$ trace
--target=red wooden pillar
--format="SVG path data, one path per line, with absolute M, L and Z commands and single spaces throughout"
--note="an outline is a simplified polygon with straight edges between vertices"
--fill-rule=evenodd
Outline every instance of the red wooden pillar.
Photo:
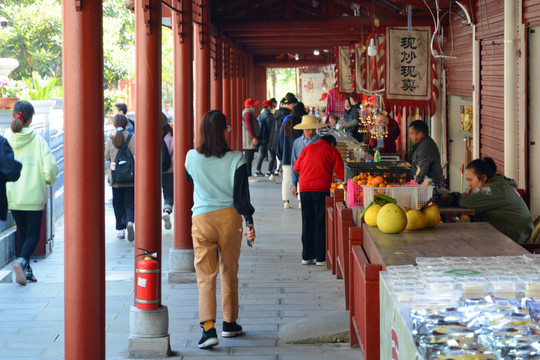
M 63 53 L 65 134 L 64 141 L 65 181 L 64 191 L 65 221 L 65 239 L 74 240 L 65 242 L 64 266 L 65 270 L 65 307 L 65 360 L 82 360 L 105 359 L 105 234 L 103 160 L 103 78 L 102 3 L 97 1 L 85 2 L 83 6 L 77 6 L 75 2 L 63 1 Z M 82 115 L 86 121 L 79 121 Z
M 195 67 L 196 71 L 195 108 L 195 146 L 198 146 L 198 136 L 200 124 L 202 120 L 203 115 L 210 110 L 210 97 L 211 93 L 210 88 L 210 35 L 209 31 L 210 19 L 210 4 L 209 0 L 201 0 L 202 12 L 202 20 L 201 24 L 195 26 Z
M 212 72 L 212 80 L 211 87 L 212 91 L 211 104 L 211 108 L 215 110 L 223 110 L 223 99 L 222 68 L 222 44 L 221 35 L 216 37 L 215 46 L 215 58 L 213 63 Z
M 236 102 L 234 105 L 237 110 L 237 116 L 236 120 L 237 128 L 236 126 L 237 145 L 237 149 L 241 151 L 243 150 L 242 141 L 242 119 L 243 103 L 245 99 L 243 89 L 242 83 L 243 73 L 243 56 L 242 51 L 239 46 L 236 47 L 237 61 L 237 74 L 236 79 L 237 95 Z
M 162 15 L 161 1 L 155 0 L 136 0 L 135 7 L 136 75 L 136 111 L 137 133 L 135 137 L 135 227 L 135 249 L 142 248 L 158 253 L 157 260 L 161 266 L 161 177 L 161 127 L 160 123 L 161 103 L 161 39 L 162 29 L 161 21 Z M 158 299 L 161 299 L 161 281 L 159 281 Z M 135 268 L 139 261 L 145 257 L 135 257 Z M 135 256 L 143 252 L 135 250 Z
M 238 101 L 238 90 L 237 83 L 236 79 L 238 75 L 237 62 L 237 50 L 235 45 L 232 42 L 230 46 L 231 66 L 230 80 L 231 84 L 231 97 L 230 102 L 231 116 L 230 123 L 232 127 L 231 134 L 231 145 L 232 149 L 237 150 L 242 150 L 238 146 L 238 122 L 239 114 L 237 105 Z
M 230 51 L 229 42 L 224 37 L 222 44 L 223 59 L 222 64 L 222 71 L 223 75 L 222 80 L 222 100 L 223 112 L 227 118 L 230 125 L 231 121 L 231 87 L 230 74 L 231 70 L 230 59 Z M 231 133 L 229 133 L 229 146 L 233 145 L 232 144 L 231 137 Z
M 193 205 L 193 189 L 191 184 L 186 180 L 184 166 L 187 151 L 193 148 L 194 133 L 193 116 L 193 34 L 192 11 L 192 1 L 177 1 L 181 6 L 182 15 L 172 10 L 174 58 L 174 143 L 175 153 L 173 166 L 174 170 L 174 201 L 175 205 L 174 212 L 174 249 L 192 249 L 191 230 L 191 209 Z

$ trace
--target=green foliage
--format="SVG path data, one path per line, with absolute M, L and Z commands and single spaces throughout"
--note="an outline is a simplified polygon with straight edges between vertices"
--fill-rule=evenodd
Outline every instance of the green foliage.
M 59 79 L 57 78 L 52 78 L 52 77 L 47 80 L 41 78 L 37 72 L 33 72 L 31 78 L 24 80 L 28 86 L 29 90 L 29 100 L 47 100 L 51 97 L 56 96 L 56 89 Z
M 113 89 L 105 89 L 104 92 L 104 113 L 107 114 L 112 113 L 112 112 L 114 108 L 115 104 L 119 103 L 121 99 L 126 99 L 127 95 L 124 91 Z
M 11 1 L 0 4 L 0 15 L 8 19 L 8 27 L 0 32 L 0 57 L 17 58 L 20 64 L 10 75 L 14 79 L 30 78 L 33 71 L 37 71 L 42 77 L 60 77 L 62 68 L 61 64 L 62 58 L 61 17 L 61 0 L 31 0 L 18 1 Z
M 174 55 L 173 50 L 173 40 L 172 31 L 166 27 L 162 27 L 162 98 L 163 104 L 167 103 L 172 104 L 173 102 L 173 59 Z
M 274 97 L 279 101 L 284 97 L 286 93 L 291 92 L 298 95 L 296 89 L 296 68 L 273 68 L 271 69 L 267 69 L 267 88 L 269 93 L 268 96 L 269 98 Z

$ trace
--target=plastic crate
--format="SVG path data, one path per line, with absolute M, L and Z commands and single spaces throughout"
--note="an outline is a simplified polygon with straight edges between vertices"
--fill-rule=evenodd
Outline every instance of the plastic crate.
M 361 185 L 363 193 L 363 204 L 369 204 L 374 198 L 375 194 L 382 194 L 396 199 L 398 204 L 413 209 L 418 209 L 425 205 L 433 195 L 433 186 L 407 185 L 391 187 L 377 188 L 368 187 L 364 185 Z M 359 185 L 352 183 L 356 186 Z
M 389 183 L 404 183 L 411 180 L 411 167 L 406 167 L 396 166 L 396 162 L 345 162 L 345 181 L 363 172 L 369 172 L 373 176 L 381 176 Z
M 353 182 L 350 178 L 347 183 L 347 205 L 350 206 L 362 206 L 363 204 L 363 189 L 361 185 L 358 185 Z

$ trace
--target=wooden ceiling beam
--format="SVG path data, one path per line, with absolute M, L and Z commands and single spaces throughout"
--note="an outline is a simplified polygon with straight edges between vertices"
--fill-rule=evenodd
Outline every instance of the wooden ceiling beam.
M 265 60 L 259 61 L 255 59 L 254 61 L 256 65 L 268 68 L 294 68 L 306 66 L 325 66 L 330 64 L 330 62 L 325 60 L 297 60 L 299 61 L 291 60 Z
M 304 3 L 302 3 L 295 1 L 294 4 L 295 9 L 299 9 L 303 11 L 307 12 L 313 15 L 314 16 L 322 17 L 326 15 L 325 14 L 323 11 L 318 10 L 315 8 Z
M 264 37 L 266 38 L 257 37 L 255 38 L 235 38 L 235 42 L 241 45 L 246 46 L 254 45 L 259 44 L 269 45 L 276 44 L 276 45 L 283 44 L 292 44 L 296 43 L 301 44 L 306 44 L 305 38 L 300 38 L 294 37 L 286 38 Z M 337 35 L 333 36 L 329 35 L 321 35 L 317 37 L 316 41 L 310 41 L 310 43 L 315 43 L 326 42 L 331 43 L 332 41 L 336 42 L 351 41 L 358 41 L 361 37 L 358 35 L 342 35 L 344 36 Z
M 332 18 L 300 19 L 291 20 L 287 19 L 265 20 L 237 20 L 215 21 L 214 24 L 223 32 L 233 36 L 240 36 L 244 34 L 270 33 L 278 35 L 299 36 L 309 36 L 312 34 L 338 34 L 351 33 L 360 34 L 362 22 L 360 17 L 336 17 Z M 385 17 L 384 22 L 385 26 L 406 26 L 407 20 L 405 16 L 395 16 L 393 17 Z M 415 25 L 432 25 L 433 23 L 431 16 L 416 16 L 413 21 Z M 363 21 L 364 29 L 366 26 L 366 18 Z

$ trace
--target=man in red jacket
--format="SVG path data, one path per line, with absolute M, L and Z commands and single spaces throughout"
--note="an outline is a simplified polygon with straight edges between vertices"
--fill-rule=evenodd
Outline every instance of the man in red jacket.
M 299 182 L 300 198 L 302 205 L 302 264 L 307 265 L 312 264 L 316 261 L 317 265 L 324 266 L 326 257 L 325 240 L 326 231 L 325 212 L 325 198 L 330 195 L 330 188 L 334 171 L 338 178 L 344 179 L 344 165 L 340 154 L 335 147 L 336 141 L 332 135 L 327 135 L 318 141 L 305 147 L 294 164 L 294 170 L 300 174 Z

